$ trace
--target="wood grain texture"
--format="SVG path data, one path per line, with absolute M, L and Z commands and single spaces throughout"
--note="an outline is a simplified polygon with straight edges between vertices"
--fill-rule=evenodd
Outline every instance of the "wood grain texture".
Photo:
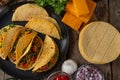
M 113 25 L 120 31 L 120 0 L 109 0 L 109 4 L 110 14 L 110 23 Z M 112 76 L 113 78 L 111 79 L 116 80 L 120 80 L 120 68 L 119 70 L 120 66 L 120 57 L 119 55 L 118 59 L 113 62 L 112 63 Z
M 83 64 L 91 64 L 87 62 L 81 55 L 78 48 L 78 43 L 79 33 L 76 32 L 70 29 L 69 31 L 70 37 L 70 43 L 69 50 L 68 54 L 69 52 L 69 57 L 67 58 L 70 58 L 74 60 L 78 63 L 78 67 L 79 66 Z M 109 3 L 108 5 L 108 0 L 102 0 L 100 1 L 99 1 L 95 10 L 95 14 L 94 14 L 89 22 L 96 21 L 97 20 L 101 21 L 105 21 L 108 22 L 109 20 L 109 5 L 108 7 Z M 96 65 L 100 67 L 100 68 L 103 72 L 105 76 L 105 79 L 108 80 L 112 80 L 111 71 L 111 64 L 107 64 L 103 65 Z
M 98 21 L 102 21 L 109 22 L 109 3 L 108 2 L 110 1 L 106 0 L 103 0 L 99 1 L 96 8 L 95 13 L 96 16 Z M 108 64 L 100 65 L 98 65 L 104 73 L 105 77 L 106 80 L 112 80 L 112 74 L 110 73 L 112 73 L 111 69 L 111 65 L 109 62 Z
M 118 28 L 120 32 L 120 23 L 119 25 L 120 19 L 120 0 L 99 0 L 99 1 L 95 10 L 95 12 L 90 21 L 90 22 L 92 21 L 96 21 L 96 20 L 109 22 L 115 26 L 117 27 L 117 30 Z M 67 58 L 70 58 L 74 60 L 78 63 L 78 67 L 79 66 L 83 64 L 88 64 L 88 63 L 81 55 L 79 51 L 78 46 L 79 32 L 76 32 L 69 28 L 70 42 L 69 47 L 68 54 Z M 98 65 L 103 72 L 104 72 L 106 80 L 120 80 L 120 56 L 119 58 L 111 63 L 106 64 L 102 65 Z M 4 79 L 9 78 L 12 77 L 6 74 L 2 71 L 0 69 L 0 80 L 6 80 Z M 17 0 L 13 2 L 11 3 L 14 3 L 24 1 L 34 1 L 32 0 Z M 0 7 L 0 10 L 1 12 L 4 7 L 1 9 Z M 98 0 L 94 0 L 96 1 Z
M 0 80 L 4 80 L 4 73 L 0 68 Z
M 95 14 L 98 20 L 101 21 L 107 21 L 108 23 L 109 19 L 109 7 L 108 0 L 100 0 L 97 4 L 97 6 L 95 10 Z
M 109 17 L 110 15 L 110 23 L 113 24 L 120 32 L 120 0 L 109 0 L 109 5 L 110 13 Z

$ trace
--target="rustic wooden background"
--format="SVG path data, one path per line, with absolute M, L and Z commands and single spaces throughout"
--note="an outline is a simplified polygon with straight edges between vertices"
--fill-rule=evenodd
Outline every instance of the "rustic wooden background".
M 104 21 L 111 23 L 113 25 L 120 31 L 120 17 L 119 19 L 120 15 L 120 0 L 102 0 L 98 2 L 97 7 L 95 11 L 95 14 L 92 18 L 90 22 L 95 20 Z M 120 56 L 117 58 L 118 59 L 110 63 L 102 65 L 97 65 L 101 68 L 105 75 L 105 79 L 108 80 L 120 80 Z M 70 31 L 70 35 L 74 35 L 75 36 L 70 36 L 70 45 L 73 45 L 71 46 L 70 46 L 69 51 L 70 55 L 69 58 L 71 58 L 77 61 L 79 65 L 89 63 L 85 61 L 79 53 L 78 46 L 77 47 L 78 43 L 78 35 L 80 35 L 75 32 L 71 30 Z
M 100 0 L 97 4 L 97 6 L 94 14 L 90 21 L 90 22 L 93 21 L 99 20 L 100 21 L 105 21 L 111 23 L 113 25 L 120 31 L 120 0 Z M 83 59 L 79 52 L 78 47 L 78 39 L 79 33 L 74 31 L 70 29 L 69 28 L 70 40 L 70 45 L 69 47 L 68 54 L 67 58 L 70 58 L 75 60 L 78 64 L 78 66 L 82 65 L 83 64 L 88 64 L 88 62 Z M 108 80 L 120 80 L 120 56 L 117 58 L 118 59 L 110 63 L 102 65 L 98 65 L 103 72 L 105 76 L 105 79 Z M 0 80 L 7 80 L 5 79 L 10 78 L 12 77 L 8 75 L 1 70 L 0 71 Z M 13 3 L 24 1 L 32 1 L 30 0 L 17 0 L 13 2 L 12 0 L 12 4 Z M 0 7 L 0 12 L 4 9 L 5 5 L 4 7 Z M 94 0 L 96 1 L 98 0 Z

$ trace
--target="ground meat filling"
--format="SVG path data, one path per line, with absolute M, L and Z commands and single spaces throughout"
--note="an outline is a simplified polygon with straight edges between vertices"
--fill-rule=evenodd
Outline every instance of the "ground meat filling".
M 23 35 L 27 35 L 31 33 L 33 31 L 29 29 L 25 29 L 20 35 L 15 42 L 12 49 L 10 54 L 9 55 L 9 56 L 15 63 L 16 59 L 16 55 L 15 51 L 19 38 L 23 36 Z M 23 51 L 23 53 L 24 53 L 24 52 Z
M 15 50 L 17 43 L 18 40 L 16 40 L 14 44 L 10 54 L 9 55 L 9 56 L 15 63 L 16 59 L 16 55 Z
M 38 69 L 38 71 L 45 71 L 49 70 L 50 67 L 54 64 L 58 57 L 58 53 L 55 53 L 55 54 L 51 59 L 46 65 L 41 67 L 41 68 Z
M 32 64 L 35 63 L 36 60 L 40 50 L 42 44 L 41 40 L 37 37 L 35 37 L 35 39 L 33 41 L 32 46 L 28 53 L 27 52 L 27 56 L 26 54 L 21 60 L 20 59 L 19 66 L 23 68 L 27 68 L 31 67 Z

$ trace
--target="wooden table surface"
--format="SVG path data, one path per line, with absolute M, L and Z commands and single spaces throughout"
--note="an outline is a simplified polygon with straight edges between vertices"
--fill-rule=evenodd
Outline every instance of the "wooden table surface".
M 90 22 L 98 20 L 101 21 L 105 21 L 111 23 L 113 25 L 120 31 L 120 0 L 100 0 L 97 4 L 97 6 L 94 14 L 90 21 Z M 84 60 L 84 59 L 80 54 L 78 48 L 78 40 L 79 32 L 76 32 L 70 29 L 69 30 L 70 38 L 70 42 L 69 47 L 68 54 L 67 58 L 70 58 L 74 60 L 78 63 L 78 67 L 79 66 L 83 64 L 88 64 L 88 62 Z M 120 56 L 117 58 L 118 59 L 110 63 L 102 65 L 98 65 L 103 72 L 104 72 L 105 78 L 107 80 L 120 80 Z M 8 75 L 1 70 L 0 71 L 0 80 L 7 80 L 5 79 L 12 77 Z M 21 1 L 26 1 L 24 0 L 18 0 L 14 2 L 11 3 L 15 3 Z M 0 7 L 0 11 L 2 11 L 4 7 Z M 32 1 L 30 0 L 25 0 L 28 1 Z

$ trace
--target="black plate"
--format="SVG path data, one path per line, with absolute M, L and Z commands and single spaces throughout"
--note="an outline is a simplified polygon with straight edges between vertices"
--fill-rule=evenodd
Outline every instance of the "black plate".
M 59 58 L 55 66 L 50 70 L 46 72 L 38 73 L 32 73 L 30 69 L 30 71 L 25 71 L 17 69 L 13 63 L 11 63 L 9 59 L 5 60 L 2 60 L 0 57 L 0 68 L 5 72 L 10 75 L 15 76 L 13 77 L 19 78 L 23 80 L 40 80 L 49 75 L 54 71 L 57 71 L 55 70 L 60 69 L 61 65 L 65 59 L 66 57 L 67 52 L 69 44 L 69 37 L 68 30 L 66 26 L 66 25 L 61 22 L 61 17 L 55 14 L 54 13 L 53 9 L 50 7 L 45 7 L 45 8 L 48 12 L 51 17 L 55 18 L 60 26 L 60 27 L 62 34 L 63 39 L 61 40 L 54 39 L 58 45 L 60 52 Z M 19 6 L 26 3 L 27 2 L 20 2 L 22 3 L 18 3 L 10 6 L 5 9 L 0 15 L 0 28 L 1 28 L 5 26 L 10 24 L 11 23 L 17 24 L 24 25 L 27 23 L 25 22 L 13 22 L 12 23 L 11 18 L 15 9 Z M 45 36 L 40 34 L 40 37 L 45 38 L 43 37 Z

